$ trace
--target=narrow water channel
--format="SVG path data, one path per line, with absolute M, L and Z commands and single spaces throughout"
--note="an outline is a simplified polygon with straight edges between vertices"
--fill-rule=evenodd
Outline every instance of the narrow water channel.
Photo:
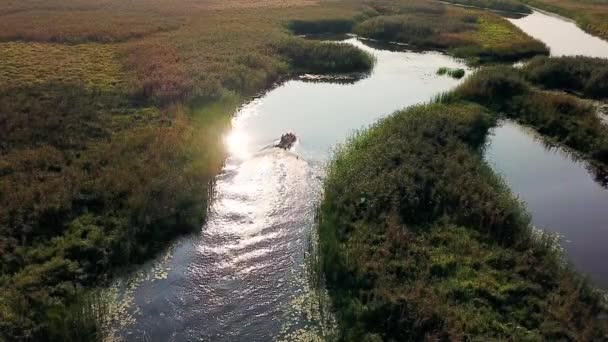
M 513 191 L 527 206 L 532 215 L 532 221 L 539 228 L 557 233 L 562 236 L 562 244 L 569 260 L 577 269 L 590 276 L 596 285 L 608 289 L 608 267 L 604 264 L 608 257 L 608 247 L 608 189 L 597 181 L 593 169 L 564 149 L 546 145 L 539 136 L 530 130 L 508 121 L 493 130 L 486 152 L 486 158 L 498 173 L 502 175 Z M 608 43 L 583 31 L 571 22 L 559 17 L 536 11 L 525 18 L 509 20 L 530 35 L 544 42 L 551 50 L 551 55 L 583 55 L 608 58 Z
M 562 148 L 546 145 L 536 133 L 515 123 L 507 121 L 493 131 L 486 153 L 486 158 L 498 173 L 502 175 L 514 193 L 524 201 L 532 216 L 533 223 L 539 228 L 558 233 L 562 238 L 562 244 L 569 259 L 577 269 L 589 275 L 599 286 L 608 287 L 608 269 L 605 262 L 608 258 L 608 210 L 608 190 L 595 180 L 593 170 L 573 155 Z
M 152 263 L 123 288 L 131 297 L 119 335 L 129 340 L 164 341 L 268 341 L 307 329 L 308 320 L 297 313 L 306 289 L 304 273 L 307 239 L 314 225 L 315 207 L 319 200 L 324 164 L 331 155 L 331 148 L 357 130 L 398 109 L 429 100 L 438 93 L 452 89 L 459 81 L 435 74 L 439 67 L 466 68 L 463 63 L 443 54 L 432 52 L 389 51 L 372 48 L 353 38 L 345 41 L 372 53 L 376 58 L 376 66 L 370 76 L 350 84 L 312 82 L 301 80 L 288 81 L 241 108 L 235 116 L 232 132 L 225 138 L 231 153 L 223 172 L 217 177 L 215 195 L 207 222 L 200 233 L 177 242 L 165 257 Z M 293 131 L 299 139 L 292 152 L 271 147 L 274 141 L 287 131 Z
M 355 130 L 366 126 L 398 109 L 429 100 L 438 93 L 452 89 L 459 81 L 435 74 L 439 67 L 466 67 L 460 62 L 442 54 L 433 52 L 389 51 L 372 48 L 353 38 L 345 41 L 374 54 L 378 62 L 370 77 L 351 83 L 328 83 L 293 80 L 284 83 L 242 107 L 235 115 L 232 132 L 225 138 L 230 154 L 223 172 L 217 176 L 214 198 L 207 222 L 199 233 L 176 242 L 166 255 L 150 263 L 131 279 L 119 282 L 116 287 L 125 309 L 120 311 L 118 335 L 127 340 L 158 341 L 267 341 L 309 330 L 309 321 L 301 307 L 306 296 L 305 255 L 324 176 L 323 165 L 331 155 L 332 147 L 343 141 Z M 608 286 L 608 269 L 601 264 L 608 256 L 608 211 L 603 210 L 608 202 L 608 191 L 594 180 L 587 167 L 562 149 L 546 147 L 533 132 L 510 122 L 506 122 L 494 130 L 487 147 L 486 158 L 528 206 L 536 226 L 564 235 L 564 246 L 571 261 L 581 270 L 588 273 L 602 286 Z M 608 57 L 608 44 L 585 33 L 570 22 L 538 12 L 512 22 L 550 47 L 554 55 L 583 54 Z M 270 147 L 282 133 L 293 131 L 299 139 L 293 150 L 286 151 Z
M 566 18 L 536 10 L 532 14 L 518 19 L 509 19 L 509 21 L 532 37 L 544 42 L 550 49 L 552 56 L 569 56 L 581 55 L 595 57 L 608 58 L 608 42 L 597 37 L 590 35 L 581 29 L 572 21 Z

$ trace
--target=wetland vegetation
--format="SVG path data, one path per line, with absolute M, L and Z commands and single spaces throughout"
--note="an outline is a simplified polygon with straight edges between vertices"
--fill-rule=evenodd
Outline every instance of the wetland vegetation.
M 308 42 L 288 36 L 282 27 L 288 18 L 334 18 L 355 15 L 350 3 L 313 4 L 278 1 L 253 6 L 237 1 L 209 1 L 200 6 L 186 1 L 173 5 L 161 0 L 132 2 L 75 0 L 46 2 L 43 9 L 35 0 L 0 5 L 3 31 L 0 46 L 0 275 L 0 340 L 91 340 L 100 334 L 95 318 L 86 323 L 82 313 L 94 314 L 87 290 L 104 284 L 121 267 L 147 260 L 177 236 L 201 228 L 214 178 L 224 163 L 223 135 L 230 122 L 230 115 L 247 98 L 292 73 L 366 71 L 372 66 L 372 58 L 351 46 Z
M 442 67 L 437 70 L 437 74 L 440 75 L 447 75 L 451 77 L 459 79 L 465 76 L 465 70 L 460 68 L 456 69 L 444 67 Z
M 553 58 L 539 57 L 535 58 L 525 65 L 523 69 L 526 77 L 533 83 L 547 89 L 556 89 L 574 92 L 587 98 L 608 99 L 608 60 L 603 58 L 595 58 L 589 57 L 577 56 L 575 57 L 561 57 Z
M 103 302 L 94 290 L 131 265 L 148 260 L 178 236 L 198 230 L 204 220 L 215 177 L 225 161 L 223 137 L 232 113 L 248 98 L 297 73 L 332 73 L 369 72 L 374 62 L 370 55 L 350 45 L 305 40 L 294 35 L 355 33 L 368 38 L 405 43 L 417 48 L 443 50 L 474 63 L 510 61 L 549 53 L 547 48 L 495 14 L 423 0 L 379 1 L 214 0 L 202 1 L 122 0 L 23 1 L 0 4 L 0 257 L 0 341 L 91 340 L 102 338 Z M 478 73 L 439 103 L 411 108 L 392 116 L 354 138 L 331 165 L 321 215 L 321 241 L 324 270 L 328 276 L 345 339 L 377 338 L 432 337 L 460 337 L 473 333 L 481 337 L 564 338 L 592 338 L 606 333 L 605 327 L 591 318 L 603 312 L 596 292 L 562 264 L 549 238 L 532 235 L 526 212 L 478 156 L 486 134 L 501 111 L 603 164 L 608 163 L 608 145 L 604 126 L 597 124 L 586 104 L 573 97 L 535 88 L 562 89 L 597 98 L 605 97 L 603 61 L 537 58 L 521 71 L 497 68 Z M 484 0 L 481 7 L 498 7 Z
M 533 39 L 511 24 L 505 19 L 492 13 L 450 6 L 439 3 L 431 3 L 420 1 L 389 1 L 370 5 L 370 9 L 365 12 L 367 16 L 354 27 L 354 32 L 361 36 L 378 40 L 393 41 L 408 44 L 415 48 L 432 49 L 443 49 L 457 57 L 465 58 L 474 63 L 514 61 L 539 55 L 548 55 L 548 48 L 542 43 Z
M 479 103 L 533 128 L 544 136 L 578 152 L 592 162 L 604 168 L 608 165 L 608 129 L 597 114 L 597 109 L 586 101 L 563 92 L 559 92 L 540 90 L 533 86 L 535 83 L 552 88 L 571 88 L 590 80 L 570 71 L 570 59 L 551 59 L 543 65 L 542 59 L 532 62 L 521 70 L 511 67 L 497 67 L 483 69 L 473 75 L 444 99 L 456 98 Z M 550 77 L 556 70 L 560 70 L 558 78 Z M 547 64 L 552 66 L 547 70 L 542 66 Z M 529 83 L 526 78 L 532 79 L 533 83 Z
M 488 129 L 496 123 L 497 115 L 478 105 L 461 102 L 415 106 L 396 113 L 354 136 L 337 154 L 330 166 L 320 213 L 320 266 L 325 274 L 339 324 L 339 340 L 416 340 L 432 339 L 461 340 L 470 335 L 482 340 L 509 338 L 519 340 L 602 339 L 608 333 L 606 322 L 596 318 L 606 312 L 602 304 L 602 295 L 571 270 L 563 260 L 553 238 L 532 229 L 527 212 L 482 159 L 481 152 Z

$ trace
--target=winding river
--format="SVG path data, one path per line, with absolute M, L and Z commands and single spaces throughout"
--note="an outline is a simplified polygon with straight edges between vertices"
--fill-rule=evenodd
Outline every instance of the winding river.
M 461 81 L 435 74 L 439 67 L 457 67 L 467 69 L 463 63 L 441 53 L 378 50 L 352 37 L 345 41 L 373 54 L 377 65 L 367 78 L 348 83 L 326 83 L 300 79 L 285 82 L 244 106 L 235 114 L 232 130 L 226 139 L 230 154 L 223 172 L 217 176 L 213 203 L 206 223 L 200 233 L 177 242 L 166 256 L 150 264 L 133 280 L 122 285 L 121 291 L 127 291 L 128 315 L 119 322 L 125 325 L 119 332 L 125 339 L 163 341 L 264 341 L 272 339 L 293 339 L 295 334 L 310 334 L 308 313 L 305 309 L 307 292 L 304 260 L 320 194 L 323 168 L 336 144 L 345 141 L 350 134 L 403 107 L 427 101 L 440 92 L 450 90 Z M 296 132 L 299 140 L 291 152 L 270 147 L 282 134 L 290 131 Z
M 147 264 L 133 278 L 120 280 L 113 289 L 121 306 L 116 310 L 115 333 L 126 340 L 157 341 L 266 341 L 276 339 L 292 340 L 299 337 L 309 341 L 316 336 L 313 313 L 307 300 L 309 293 L 305 269 L 305 258 L 315 218 L 315 209 L 320 197 L 323 169 L 335 145 L 346 140 L 351 133 L 402 107 L 427 101 L 439 93 L 454 88 L 460 81 L 435 74 L 439 67 L 460 67 L 468 70 L 462 62 L 437 52 L 390 51 L 373 48 L 354 38 L 345 41 L 372 53 L 377 59 L 376 67 L 368 77 L 352 82 L 314 82 L 304 79 L 287 81 L 240 108 L 234 117 L 232 130 L 225 140 L 230 152 L 223 171 L 217 176 L 214 196 L 207 221 L 199 233 L 179 240 L 161 257 Z M 529 206 L 536 225 L 564 235 L 566 251 L 574 264 L 602 284 L 608 286 L 608 274 L 600 261 L 608 257 L 608 250 L 602 248 L 608 241 L 608 211 L 603 210 L 608 200 L 608 191 L 596 182 L 583 163 L 576 161 L 568 152 L 558 148 L 546 148 L 534 134 L 515 124 L 507 122 L 494 130 L 486 151 L 486 158 Z M 570 54 L 538 29 L 549 23 L 558 26 L 564 35 L 573 33 L 589 36 L 567 21 L 536 12 L 527 18 L 512 20 L 516 25 L 545 42 L 558 54 Z M 300 139 L 290 152 L 271 147 L 281 134 L 294 131 Z M 600 47 L 592 46 L 587 51 L 603 53 Z
M 502 175 L 511 188 L 526 204 L 532 215 L 533 222 L 537 227 L 557 233 L 562 236 L 562 244 L 570 262 L 579 270 L 587 274 L 599 286 L 608 288 L 608 268 L 604 262 L 608 257 L 608 210 L 608 191 L 603 183 L 607 183 L 603 175 L 599 175 L 587 164 L 565 149 L 548 145 L 535 133 L 512 122 L 507 121 L 493 131 L 486 152 L 486 158 L 498 173 Z M 557 16 L 536 11 L 525 18 L 509 20 L 514 24 L 532 36 L 544 42 L 551 50 L 551 55 L 557 56 L 568 55 L 583 55 L 608 58 L 608 42 L 588 34 L 571 22 Z

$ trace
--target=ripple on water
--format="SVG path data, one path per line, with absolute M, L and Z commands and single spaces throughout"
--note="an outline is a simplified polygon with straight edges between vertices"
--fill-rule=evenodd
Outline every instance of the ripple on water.
M 232 133 L 225 138 L 231 154 L 223 171 L 216 179 L 214 199 L 210 208 L 207 222 L 200 233 L 177 242 L 169 260 L 161 262 L 167 273 L 159 279 L 141 281 L 132 291 L 134 305 L 130 305 L 134 320 L 128 327 L 120 329 L 124 339 L 144 338 L 161 341 L 267 341 L 273 338 L 302 339 L 320 337 L 320 331 L 311 328 L 314 321 L 311 309 L 316 301 L 315 293 L 307 284 L 304 260 L 320 194 L 324 163 L 336 143 L 342 141 L 355 130 L 370 124 L 382 116 L 409 105 L 426 101 L 438 93 L 452 88 L 461 81 L 436 75 L 438 67 L 467 68 L 461 62 L 439 53 L 390 52 L 373 49 L 352 38 L 349 42 L 375 55 L 377 63 L 372 75 L 353 84 L 313 83 L 296 80 L 287 82 L 241 108 L 234 120 Z M 294 152 L 269 147 L 276 139 L 289 130 L 295 132 L 299 139 Z

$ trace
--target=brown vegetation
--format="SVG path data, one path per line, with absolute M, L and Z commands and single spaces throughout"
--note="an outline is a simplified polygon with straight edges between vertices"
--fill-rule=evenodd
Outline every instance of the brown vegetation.
M 115 268 L 150 257 L 177 235 L 198 229 L 202 223 L 213 177 L 222 166 L 224 154 L 221 137 L 240 102 L 293 70 L 287 57 L 278 53 L 276 44 L 287 36 L 284 26 L 289 19 L 311 19 L 353 16 L 353 5 L 341 2 L 321 6 L 283 1 L 240 1 L 238 6 L 215 7 L 219 2 L 140 0 L 131 1 L 53 0 L 23 0 L 0 4 L 0 77 L 0 293 L 0 340 L 45 340 L 94 339 L 96 332 L 93 321 L 86 327 L 73 325 L 87 320 L 76 317 L 82 309 L 77 308 L 86 289 L 104 284 Z
M 531 57 L 540 54 L 548 55 L 548 49 L 544 44 L 530 37 L 503 18 L 492 13 L 424 1 L 405 1 L 394 0 L 381 2 L 370 2 L 367 9 L 354 29 L 355 33 L 365 37 L 381 40 L 402 42 L 418 48 L 427 48 L 444 49 L 457 56 L 477 62 L 515 61 L 519 59 Z

